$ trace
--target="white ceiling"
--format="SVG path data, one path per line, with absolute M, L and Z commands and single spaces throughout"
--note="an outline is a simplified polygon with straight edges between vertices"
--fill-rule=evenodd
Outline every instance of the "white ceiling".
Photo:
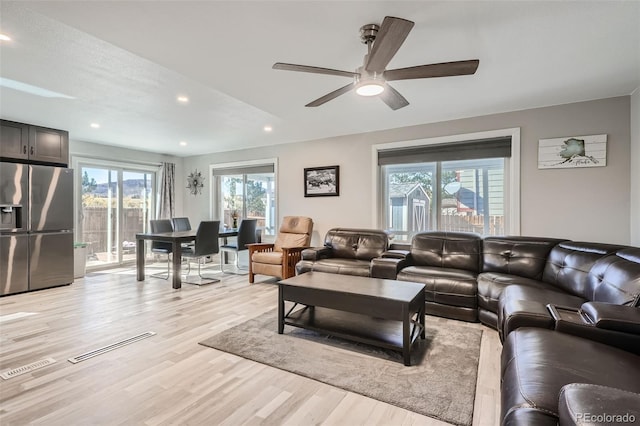
M 21 2 L 0 1 L 0 32 L 13 37 L 11 42 L 0 42 L 0 76 L 67 95 L 74 98 L 47 98 L 4 87 L 0 88 L 0 115 L 4 118 L 70 130 L 71 138 L 181 156 L 337 136 L 550 105 L 631 94 L 640 84 L 640 1 L 540 2 L 476 1 L 472 2 L 394 1 L 63 1 Z M 303 105 L 349 82 L 341 77 L 272 70 L 273 63 L 279 61 L 354 71 L 361 64 L 367 48 L 359 41 L 359 28 L 366 23 L 380 23 L 386 14 L 414 21 L 416 25 L 388 68 L 480 58 L 476 75 L 392 82 L 394 87 L 406 97 L 411 105 L 394 112 L 378 99 L 358 97 L 353 91 L 315 109 Z M 175 101 L 179 94 L 191 98 L 185 106 Z M 264 125 L 273 125 L 273 133 L 264 133 Z M 88 127 L 93 121 L 101 124 L 100 130 Z M 185 148 L 177 143 L 182 140 L 189 142 Z

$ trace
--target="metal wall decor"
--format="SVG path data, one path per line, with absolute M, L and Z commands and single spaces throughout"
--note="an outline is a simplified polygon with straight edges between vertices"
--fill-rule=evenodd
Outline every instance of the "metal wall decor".
M 191 194 L 196 195 L 201 194 L 201 191 L 204 185 L 203 184 L 205 179 L 201 172 L 198 172 L 196 168 L 195 171 L 190 173 L 187 179 L 187 189 L 189 189 Z

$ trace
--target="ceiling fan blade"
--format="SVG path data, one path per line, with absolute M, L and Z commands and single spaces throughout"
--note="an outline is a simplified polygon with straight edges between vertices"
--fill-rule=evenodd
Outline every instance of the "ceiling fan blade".
M 307 107 L 316 107 L 321 105 L 337 97 L 350 91 L 355 87 L 354 83 L 349 83 L 351 84 L 346 85 L 315 100 L 304 106 Z
M 479 60 L 470 60 L 424 65 L 385 71 L 384 76 L 386 81 L 427 78 L 466 75 L 474 74 L 478 68 Z
M 355 77 L 360 75 L 354 72 L 344 71 L 326 68 L 293 64 L 283 63 L 279 63 L 279 62 L 274 64 L 272 68 L 278 70 L 283 70 L 312 73 L 332 75 L 348 77 Z
M 391 109 L 396 110 L 404 107 L 410 104 L 401 94 L 388 84 L 385 84 L 385 89 L 380 95 L 381 98 Z
M 414 22 L 399 18 L 391 17 L 385 17 L 373 43 L 365 69 L 371 72 L 383 72 L 390 61 L 401 46 L 411 30 L 414 26 Z

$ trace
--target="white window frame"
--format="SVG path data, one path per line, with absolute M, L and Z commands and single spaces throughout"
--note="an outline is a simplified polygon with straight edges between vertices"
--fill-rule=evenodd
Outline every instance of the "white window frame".
M 376 144 L 372 146 L 372 182 L 376 183 L 372 185 L 373 215 L 373 228 L 385 227 L 381 222 L 384 208 L 381 204 L 383 188 L 380 166 L 378 164 L 378 153 L 383 150 L 460 142 L 506 137 L 511 137 L 511 157 L 505 159 L 506 163 L 505 168 L 505 231 L 510 235 L 520 235 L 520 160 L 521 156 L 520 145 L 520 127 L 453 135 L 405 141 Z
M 220 199 L 219 189 L 214 183 L 213 185 L 214 179 L 213 173 L 215 168 L 236 168 L 265 165 L 273 165 L 274 171 L 274 183 L 276 191 L 275 218 L 275 233 L 277 233 L 278 224 L 280 223 L 279 216 L 280 186 L 279 188 L 278 157 L 272 158 L 234 162 L 211 164 L 209 166 L 209 173 L 208 175 L 212 182 L 210 186 L 210 198 L 209 215 L 212 220 L 221 220 L 220 215 L 221 212 L 219 203 Z
M 122 176 L 125 171 L 130 171 L 146 173 L 154 173 L 155 177 L 154 188 L 154 202 L 151 206 L 150 218 L 155 217 L 159 196 L 158 190 L 160 186 L 161 165 L 156 163 L 145 163 L 133 161 L 117 161 L 107 160 L 103 158 L 77 155 L 71 155 L 71 161 L 74 177 L 74 230 L 80 230 L 80 215 L 82 208 L 82 190 L 81 186 L 82 178 L 81 171 L 83 166 L 93 166 L 109 168 L 117 171 L 119 176 L 118 183 L 118 194 L 123 194 L 123 187 Z M 120 228 L 122 223 L 122 216 L 123 212 L 122 205 L 120 205 L 118 221 Z M 118 266 L 122 264 L 122 252 L 120 251 L 117 262 Z M 118 235 L 121 236 L 122 228 L 118 230 Z M 76 238 L 80 237 L 76 233 Z M 107 267 L 112 267 L 115 265 L 110 265 Z M 96 267 L 95 269 L 100 269 L 100 267 Z

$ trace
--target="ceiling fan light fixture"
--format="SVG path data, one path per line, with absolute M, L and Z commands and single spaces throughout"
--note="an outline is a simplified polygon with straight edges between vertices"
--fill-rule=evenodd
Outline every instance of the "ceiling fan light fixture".
M 380 94 L 384 91 L 384 87 L 382 83 L 373 81 L 365 82 L 360 85 L 356 88 L 356 93 L 361 96 L 375 96 Z

